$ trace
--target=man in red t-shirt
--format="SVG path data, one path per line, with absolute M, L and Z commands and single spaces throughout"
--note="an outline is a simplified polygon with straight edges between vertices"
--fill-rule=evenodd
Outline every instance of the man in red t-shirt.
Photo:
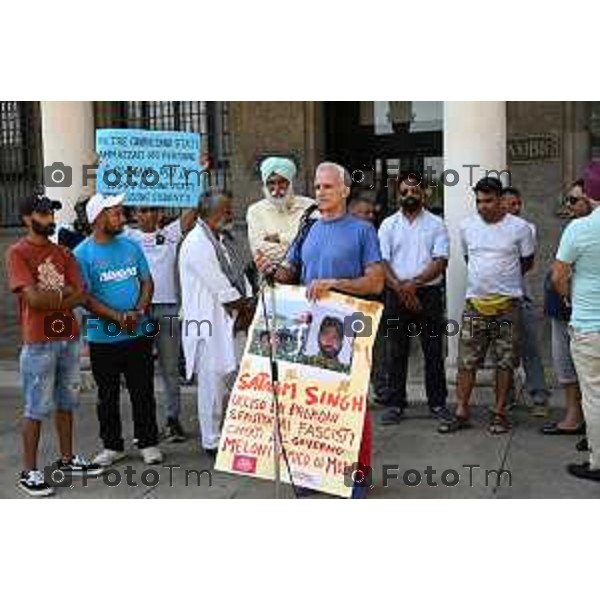
M 20 474 L 18 487 L 32 496 L 47 496 L 54 493 L 52 483 L 68 480 L 71 475 L 99 475 L 103 469 L 72 453 L 72 413 L 78 402 L 80 379 L 79 356 L 79 331 L 72 309 L 85 301 L 84 285 L 75 260 L 68 250 L 51 242 L 49 238 L 55 232 L 54 211 L 61 207 L 60 203 L 39 195 L 34 195 L 23 200 L 20 206 L 20 214 L 28 230 L 27 235 L 11 246 L 6 253 L 7 271 L 11 291 L 18 295 L 19 313 L 23 342 L 20 358 L 20 369 L 25 399 L 25 408 L 22 432 L 24 456 L 24 469 Z M 44 475 L 37 467 L 37 453 L 42 421 L 52 409 L 56 409 L 55 418 L 61 457 Z

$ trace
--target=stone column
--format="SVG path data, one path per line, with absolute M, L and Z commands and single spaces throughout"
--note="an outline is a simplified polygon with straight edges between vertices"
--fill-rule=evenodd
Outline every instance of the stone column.
M 82 174 L 84 164 L 93 164 L 95 157 L 95 134 L 93 101 L 41 101 L 43 163 L 46 167 L 59 163 L 65 164 L 64 177 L 60 167 L 54 170 L 54 181 L 59 185 L 49 185 L 46 180 L 46 193 L 50 198 L 60 200 L 64 206 L 56 215 L 57 225 L 72 223 L 75 217 L 74 206 L 81 195 L 93 191 L 95 186 L 88 186 L 89 190 L 84 189 Z
M 466 268 L 459 242 L 459 225 L 462 219 L 475 212 L 476 208 L 471 188 L 479 178 L 485 176 L 487 170 L 503 171 L 506 167 L 506 102 L 444 102 L 444 171 L 453 170 L 459 173 L 459 182 L 454 186 L 447 185 L 444 190 L 444 214 L 450 237 L 450 259 L 447 274 L 447 308 L 448 318 L 460 322 L 464 302 L 466 283 Z M 458 349 L 458 335 L 448 338 L 448 367 L 455 367 Z M 446 178 L 447 183 L 453 183 L 453 177 L 448 174 Z M 471 168 L 465 165 L 476 165 Z

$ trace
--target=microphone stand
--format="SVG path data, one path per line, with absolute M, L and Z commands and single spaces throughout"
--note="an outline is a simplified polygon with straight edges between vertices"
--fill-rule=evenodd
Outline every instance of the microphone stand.
M 275 282 L 273 275 L 265 276 L 264 282 L 260 289 L 260 295 L 263 308 L 263 314 L 269 341 L 269 358 L 271 378 L 272 394 L 274 403 L 273 408 L 273 427 L 272 431 L 273 441 L 274 479 L 274 491 L 275 499 L 281 498 L 281 478 L 280 457 L 282 449 L 282 444 L 280 432 L 279 409 L 279 383 L 278 366 L 276 355 L 275 335 L 277 335 L 276 303 Z M 271 322 L 269 319 L 265 295 L 265 287 L 269 287 L 272 316 Z
M 280 456 L 284 457 L 290 480 L 295 496 L 297 497 L 296 487 L 294 483 L 287 455 L 282 443 L 279 413 L 279 384 L 278 363 L 276 357 L 275 337 L 277 333 L 276 298 L 275 287 L 275 274 L 277 269 L 283 261 L 278 261 L 270 273 L 264 273 L 264 281 L 259 290 L 260 299 L 263 307 L 263 316 L 267 332 L 269 336 L 269 358 L 273 401 L 274 405 L 273 431 L 274 489 L 275 499 L 279 499 L 281 495 L 281 471 Z M 310 216 L 318 209 L 318 205 L 314 204 L 307 209 L 302 216 L 300 226 L 292 244 L 299 240 L 303 242 L 308 232 Z M 265 287 L 269 287 L 272 313 L 272 319 L 270 324 L 265 298 Z

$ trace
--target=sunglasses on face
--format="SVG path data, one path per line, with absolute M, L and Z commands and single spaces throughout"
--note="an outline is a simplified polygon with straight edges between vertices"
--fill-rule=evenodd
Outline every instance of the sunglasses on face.
M 400 195 L 401 197 L 405 197 L 410 195 L 420 197 L 421 193 L 421 192 L 420 188 L 406 188 L 400 191 Z
M 570 206 L 574 205 L 579 201 L 584 199 L 584 198 L 580 196 L 579 197 L 575 196 L 567 196 L 565 199 L 565 204 L 572 205 Z

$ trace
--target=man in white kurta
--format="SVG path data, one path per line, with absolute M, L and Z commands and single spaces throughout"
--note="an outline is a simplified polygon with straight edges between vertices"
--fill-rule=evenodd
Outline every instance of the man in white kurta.
M 186 374 L 189 379 L 196 372 L 198 383 L 198 410 L 203 449 L 214 456 L 218 448 L 223 410 L 223 398 L 226 391 L 226 379 L 237 367 L 234 333 L 234 312 L 242 299 L 242 295 L 225 273 L 215 247 L 215 238 L 211 230 L 218 230 L 220 220 L 224 218 L 219 207 L 217 203 L 208 211 L 203 214 L 205 221 L 199 220 L 183 242 L 180 251 L 179 268 L 182 297 L 182 336 L 186 365 Z

